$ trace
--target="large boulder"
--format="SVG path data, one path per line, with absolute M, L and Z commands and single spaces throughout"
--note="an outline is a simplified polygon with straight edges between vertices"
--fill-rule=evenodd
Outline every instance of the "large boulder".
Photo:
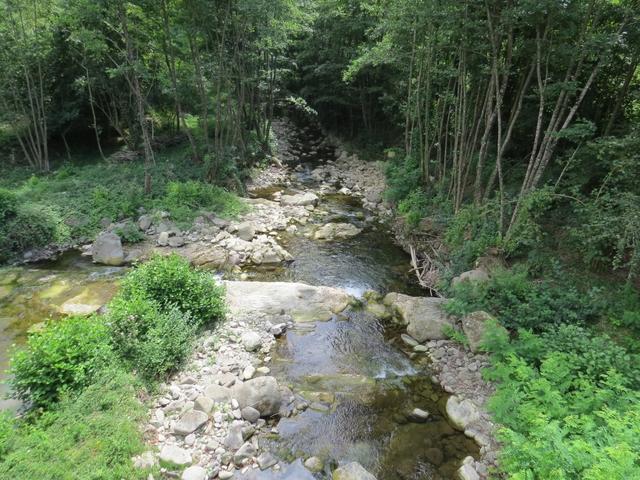
M 116 234 L 111 232 L 104 232 L 97 237 L 93 245 L 93 262 L 114 266 L 119 266 L 123 264 L 125 257 L 120 237 Z
M 274 415 L 278 413 L 282 402 L 282 395 L 275 377 L 265 376 L 252 379 L 234 387 L 232 395 L 238 402 L 240 408 L 250 407 L 254 408 L 260 412 L 261 417 L 266 417 Z
M 446 404 L 446 412 L 452 426 L 457 429 L 463 431 L 469 426 L 480 419 L 481 416 L 478 408 L 471 400 L 467 399 L 463 400 L 454 395 L 449 397 Z
M 299 194 L 291 195 L 281 195 L 280 200 L 281 204 L 287 206 L 300 206 L 317 205 L 319 200 L 318 196 L 313 193 L 309 192 Z
M 174 426 L 174 433 L 184 436 L 188 435 L 199 429 L 202 426 L 208 421 L 208 414 L 198 410 L 191 410 L 184 413 L 176 423 Z
M 169 444 L 162 447 L 159 457 L 161 461 L 170 465 L 181 466 L 190 465 L 192 462 L 192 458 L 190 453 L 186 450 L 181 448 L 176 445 Z
M 320 286 L 312 286 L 301 283 L 275 282 L 258 282 L 226 281 L 226 299 L 231 314 L 237 314 L 258 311 L 268 315 L 278 315 L 283 311 L 292 316 L 296 322 L 329 320 L 333 315 L 342 311 L 350 304 L 352 297 L 344 291 L 336 288 Z
M 195 243 L 187 245 L 184 249 L 182 249 L 179 253 L 190 261 L 193 265 L 210 269 L 215 269 L 226 268 L 232 266 L 233 262 L 231 257 L 229 251 L 222 247 L 210 245 L 202 245 Z
M 256 233 L 256 228 L 254 224 L 250 222 L 243 222 L 237 225 L 236 236 L 245 241 L 251 241 L 254 237 Z
M 472 352 L 479 352 L 485 334 L 490 324 L 494 323 L 495 319 L 490 315 L 483 311 L 476 311 L 465 316 L 462 320 L 462 329 L 467 339 Z
M 430 340 L 446 339 L 447 337 L 444 331 L 447 327 L 453 327 L 454 323 L 453 319 L 448 316 L 442 307 L 446 300 L 442 298 L 424 297 L 412 297 L 407 295 L 396 293 L 388 293 L 384 299 L 384 304 L 390 306 L 395 309 L 402 323 L 407 326 L 407 333 L 420 343 Z
M 359 463 L 355 462 L 351 462 L 333 471 L 332 480 L 376 480 L 376 477 L 370 473 L 363 467 Z
M 358 235 L 362 230 L 351 224 L 347 223 L 329 223 L 319 228 L 315 233 L 313 237 L 317 240 L 324 240 L 331 241 L 337 239 L 342 239 Z

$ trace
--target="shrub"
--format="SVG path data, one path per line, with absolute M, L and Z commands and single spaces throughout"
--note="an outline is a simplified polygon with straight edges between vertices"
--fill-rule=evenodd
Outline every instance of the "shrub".
M 120 295 L 125 300 L 140 298 L 146 298 L 158 304 L 162 310 L 174 306 L 184 313 L 188 314 L 194 324 L 198 326 L 219 320 L 225 314 L 224 290 L 209 273 L 192 268 L 186 260 L 176 254 L 166 256 L 156 256 L 129 273 L 123 282 Z
M 4 223 L 14 216 L 15 216 L 18 205 L 18 200 L 16 195 L 12 192 L 4 188 L 0 188 L 0 224 Z
M 389 162 L 386 170 L 387 184 L 387 189 L 385 192 L 385 198 L 393 203 L 397 203 L 409 196 L 410 193 L 419 189 L 421 176 L 420 168 L 416 159 L 412 157 L 407 157 L 402 160 Z
M 170 305 L 167 309 L 161 309 L 157 302 L 137 294 L 129 298 L 116 297 L 109 306 L 109 322 L 114 350 L 126 360 L 147 380 L 158 379 L 177 367 L 190 354 L 195 332 L 195 326 L 187 314 Z
M 189 222 L 203 210 L 214 212 L 223 216 L 235 216 L 246 210 L 245 204 L 236 196 L 217 186 L 196 181 L 188 181 L 184 182 L 171 182 L 167 185 L 166 194 L 160 203 L 171 212 L 172 216 L 180 222 Z
M 84 390 L 78 397 L 64 397 L 56 408 L 29 422 L 6 417 L 0 421 L 0 478 L 19 480 L 95 480 L 146 479 L 151 472 L 134 468 L 131 457 L 142 452 L 144 448 L 139 423 L 143 421 L 146 411 L 136 397 L 139 390 L 132 375 L 111 369 L 96 378 L 96 382 Z M 3 438 L 8 440 L 3 447 Z
M 131 244 L 137 243 L 142 241 L 145 239 L 145 235 L 141 232 L 137 225 L 132 222 L 126 222 L 123 226 L 115 229 L 115 233 L 121 238 L 124 243 Z
M 537 331 L 543 330 L 550 325 L 568 323 L 583 323 L 597 317 L 599 310 L 591 295 L 586 295 L 580 292 L 574 287 L 563 284 L 557 285 L 548 281 L 533 281 L 529 279 L 525 269 L 515 269 L 507 271 L 495 272 L 491 279 L 485 282 L 460 282 L 453 290 L 454 298 L 446 307 L 451 314 L 462 315 L 478 310 L 484 310 L 495 315 L 505 327 L 513 329 L 525 328 Z
M 38 407 L 46 407 L 58 401 L 63 391 L 77 392 L 90 384 L 105 365 L 109 364 L 113 359 L 112 351 L 109 345 L 108 329 L 101 319 L 94 316 L 88 317 L 71 317 L 49 322 L 43 330 L 33 334 L 29 337 L 25 348 L 16 351 L 11 362 L 11 384 L 17 397 Z
M 422 189 L 417 189 L 410 192 L 408 196 L 400 201 L 398 208 L 399 213 L 403 216 L 409 225 L 414 227 L 418 225 L 422 219 L 428 215 L 428 199 Z
M 70 233 L 58 213 L 53 209 L 44 205 L 26 202 L 16 207 L 13 214 L 4 221 L 0 221 L 0 260 L 8 258 L 22 251 L 32 248 L 41 247 L 54 242 L 62 242 L 68 239 Z M 3 212 L 8 215 L 9 207 Z

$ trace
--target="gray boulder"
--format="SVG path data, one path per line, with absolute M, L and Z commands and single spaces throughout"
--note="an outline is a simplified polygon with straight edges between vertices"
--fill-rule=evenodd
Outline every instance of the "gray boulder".
M 169 243 L 169 232 L 165 231 L 161 232 L 160 233 L 157 240 L 157 244 L 160 246 L 167 246 Z
M 174 432 L 179 435 L 185 436 L 194 432 L 208 421 L 208 415 L 200 410 L 190 410 L 183 414 L 181 418 L 176 423 L 174 426 Z
M 245 331 L 241 336 L 241 341 L 246 351 L 251 352 L 258 350 L 262 344 L 261 336 L 257 333 L 252 331 Z
M 252 379 L 234 387 L 233 392 L 233 396 L 238 402 L 241 409 L 248 407 L 252 407 L 259 411 L 261 417 L 265 417 L 274 415 L 278 413 L 282 402 L 282 396 L 277 382 L 275 378 L 270 376 L 265 376 Z
M 93 262 L 114 266 L 123 265 L 125 257 L 120 237 L 114 233 L 108 232 L 99 234 L 93 245 Z
M 183 471 L 181 478 L 181 480 L 208 480 L 208 475 L 206 469 L 200 466 L 192 466 Z
M 240 239 L 247 241 L 251 241 L 254 237 L 256 233 L 256 229 L 253 223 L 249 222 L 243 222 L 238 224 L 236 234 Z
M 146 231 L 151 227 L 152 223 L 152 217 L 146 214 L 139 217 L 137 224 L 140 230 L 145 231 Z
M 464 431 L 467 427 L 480 419 L 480 413 L 477 406 L 469 399 L 462 400 L 458 397 L 454 395 L 449 397 L 446 404 L 446 412 L 451 424 L 457 429 Z
M 363 467 L 359 463 L 355 462 L 351 462 L 333 471 L 332 480 L 376 480 L 376 477 L 370 473 Z
M 402 324 L 407 326 L 407 333 L 419 343 L 429 340 L 435 340 L 447 338 L 444 332 L 446 327 L 453 327 L 455 321 L 447 315 L 442 308 L 446 300 L 442 298 L 424 297 L 412 297 L 407 295 L 396 293 L 389 293 L 384 299 L 384 304 L 393 307 L 396 311 L 400 319 Z

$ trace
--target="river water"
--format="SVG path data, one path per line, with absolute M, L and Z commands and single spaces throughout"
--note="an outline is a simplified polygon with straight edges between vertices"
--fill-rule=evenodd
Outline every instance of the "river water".
M 309 401 L 310 408 L 295 416 L 281 419 L 277 426 L 279 434 L 272 439 L 263 439 L 287 465 L 279 472 L 252 470 L 238 478 L 260 480 L 280 479 L 299 480 L 330 477 L 331 468 L 342 462 L 357 461 L 376 474 L 379 480 L 452 479 L 464 456 L 479 454 L 475 443 L 450 426 L 444 413 L 447 395 L 432 381 L 427 357 L 414 357 L 399 339 L 399 332 L 362 308 L 352 308 L 328 321 L 299 325 L 279 340 L 270 366 L 273 376 Z M 286 266 L 245 270 L 250 280 L 295 281 L 343 288 L 359 299 L 369 289 L 383 294 L 393 291 L 414 295 L 425 294 L 412 280 L 407 253 L 394 244 L 392 234 L 352 197 L 334 194 L 324 196 L 309 224 L 295 234 L 283 235 L 282 243 L 296 260 Z M 0 269 L 0 367 L 5 370 L 11 345 L 24 342 L 28 329 L 50 317 L 59 317 L 66 304 L 105 304 L 117 290 L 118 280 L 127 269 L 99 266 L 71 251 L 55 261 L 34 266 Z M 361 234 L 346 240 L 324 242 L 312 240 L 313 227 L 330 221 L 351 223 L 363 229 Z M 317 187 L 308 172 L 320 159 L 311 157 L 294 179 L 293 188 L 303 190 Z M 325 472 L 314 477 L 302 465 L 300 459 L 315 455 L 325 460 Z M 430 412 L 427 423 L 411 423 L 406 415 L 415 407 Z M 16 401 L 1 400 L 0 408 L 16 408 Z M 275 188 L 254 194 L 270 199 Z M 320 150 L 318 157 L 330 154 Z

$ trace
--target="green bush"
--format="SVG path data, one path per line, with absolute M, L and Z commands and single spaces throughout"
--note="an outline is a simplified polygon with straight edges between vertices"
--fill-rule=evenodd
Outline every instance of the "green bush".
M 78 396 L 66 397 L 53 409 L 34 419 L 26 420 L 13 419 L 7 415 L 0 418 L 0 478 L 16 480 L 119 480 L 123 479 L 144 480 L 152 472 L 134 468 L 131 457 L 141 453 L 144 445 L 139 424 L 143 421 L 146 414 L 144 407 L 137 399 L 139 387 L 132 376 L 117 370 L 108 370 L 101 375 Z
M 123 226 L 115 229 L 115 233 L 119 236 L 124 243 L 129 244 L 134 244 L 143 241 L 146 237 L 140 230 L 136 224 L 132 222 L 126 222 Z
M 169 210 L 173 218 L 180 222 L 188 222 L 204 211 L 214 212 L 220 215 L 230 217 L 235 216 L 246 210 L 245 204 L 236 196 L 217 186 L 197 181 L 188 181 L 184 182 L 171 182 L 167 185 L 165 197 L 161 200 L 160 204 Z
M 502 325 L 510 329 L 525 328 L 537 331 L 545 330 L 548 326 L 568 323 L 581 324 L 594 319 L 601 313 L 593 299 L 593 295 L 580 293 L 575 287 L 564 284 L 555 284 L 549 281 L 534 281 L 529 279 L 525 269 L 516 269 L 495 272 L 488 282 L 461 282 L 453 288 L 453 300 L 449 302 L 446 308 L 451 314 L 462 315 L 478 310 L 484 310 L 496 316 Z
M 387 184 L 387 189 L 384 194 L 385 198 L 393 203 L 397 203 L 408 197 L 410 193 L 420 188 L 421 174 L 420 168 L 416 159 L 412 157 L 405 157 L 407 158 L 391 161 L 388 165 L 386 170 Z
M 18 200 L 16 195 L 12 192 L 4 188 L 0 188 L 0 225 L 7 221 L 14 216 L 15 216 L 18 205 Z
M 69 231 L 58 213 L 52 208 L 44 205 L 26 202 L 18 205 L 8 218 L 0 222 L 0 260 L 7 259 L 20 252 L 33 248 L 45 246 L 52 243 L 63 242 L 69 238 Z M 4 214 L 9 214 L 11 199 L 7 203 L 5 197 L 5 207 Z
M 498 435 L 502 445 L 499 462 L 500 470 L 509 478 L 525 479 L 548 478 L 605 480 L 611 478 L 640 478 L 640 395 L 629 388 L 633 380 L 615 368 L 637 369 L 637 359 L 631 359 L 607 338 L 598 336 L 578 327 L 564 326 L 547 331 L 541 336 L 522 331 L 511 343 L 506 335 L 497 331 L 489 334 L 493 365 L 485 374 L 489 380 L 497 381 L 497 391 L 489 404 L 495 418 L 502 426 Z
M 418 189 L 409 193 L 407 197 L 401 200 L 398 206 L 398 211 L 405 219 L 409 225 L 414 227 L 418 225 L 422 219 L 428 215 L 428 209 L 429 201 L 422 189 Z
M 122 284 L 120 295 L 125 300 L 140 298 L 146 298 L 158 304 L 161 310 L 174 306 L 184 313 L 188 314 L 194 324 L 198 326 L 214 322 L 222 318 L 225 312 L 224 290 L 209 273 L 191 267 L 188 261 L 176 254 L 166 256 L 156 256 L 149 261 L 139 266 L 127 275 Z
M 11 361 L 11 384 L 17 397 L 37 407 L 47 407 L 58 401 L 64 391 L 77 392 L 90 385 L 104 366 L 110 364 L 114 358 L 109 343 L 109 335 L 107 327 L 101 318 L 91 317 L 70 317 L 48 322 L 44 329 L 31 335 L 25 347 L 16 351 Z
M 160 308 L 158 303 L 139 293 L 125 298 L 118 296 L 110 303 L 108 318 L 114 350 L 147 380 L 158 379 L 178 367 L 190 352 L 195 334 L 195 326 L 187 314 L 170 305 L 166 308 Z

